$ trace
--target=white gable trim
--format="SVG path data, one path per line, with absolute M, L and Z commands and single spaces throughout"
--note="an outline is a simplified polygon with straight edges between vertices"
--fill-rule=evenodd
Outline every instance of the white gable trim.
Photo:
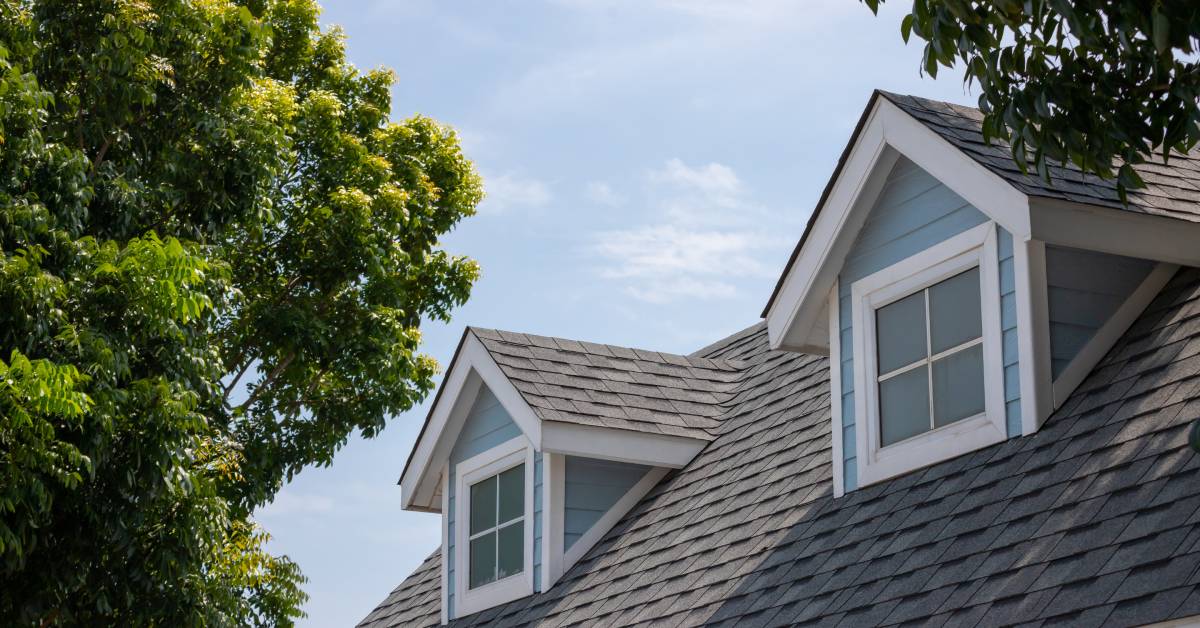
M 1029 198 L 882 96 L 878 98 L 849 154 L 815 220 L 795 261 L 788 270 L 777 296 L 767 313 L 768 335 L 771 347 L 827 355 L 829 338 L 825 330 L 825 299 L 855 238 L 899 155 L 905 156 L 1011 233 L 1017 243 L 1029 240 L 1030 232 Z
M 437 512 L 441 509 L 435 497 L 438 481 L 437 472 L 448 458 L 451 450 L 482 385 L 487 386 L 529 441 L 537 448 L 541 440 L 541 422 L 510 381 L 504 376 L 499 367 L 476 336 L 468 330 L 464 336 L 460 350 L 443 381 L 441 390 L 429 417 L 428 422 L 413 453 L 412 462 L 401 479 L 402 505 L 405 509 Z
M 1159 263 L 1151 271 L 1139 286 L 1094 334 L 1053 383 L 1053 406 L 1056 410 L 1062 405 L 1142 313 L 1145 309 L 1178 270 L 1178 265 Z

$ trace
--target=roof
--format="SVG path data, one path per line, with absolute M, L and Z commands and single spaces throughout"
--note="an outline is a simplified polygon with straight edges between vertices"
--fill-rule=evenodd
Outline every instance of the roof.
M 1200 270 L 1185 269 L 1173 279 L 1071 397 L 1039 431 L 832 499 L 829 372 L 825 358 L 769 350 L 762 323 L 702 350 L 698 357 L 738 361 L 738 376 L 711 443 L 687 466 L 668 475 L 549 591 L 458 620 L 455 625 L 492 622 L 504 625 L 637 624 L 770 626 L 800 624 L 894 625 L 903 623 L 979 625 L 1139 624 L 1200 614 L 1200 460 L 1187 445 L 1188 422 L 1200 414 Z M 436 552 L 360 624 L 365 627 L 438 624 L 440 555 Z
M 721 359 L 709 359 L 556 338 L 471 327 L 473 332 L 541 420 L 561 422 L 711 440 L 723 413 L 722 403 L 728 400 L 741 369 L 741 365 Z
M 1050 183 L 1033 174 L 1023 174 L 1013 161 L 1008 143 L 994 138 L 990 145 L 984 141 L 982 130 L 983 113 L 978 109 L 945 102 L 875 90 L 861 116 L 816 206 L 763 311 L 764 318 L 773 304 L 808 237 L 878 98 L 885 98 L 1026 196 L 1081 203 L 1094 206 L 1196 222 L 1200 222 L 1200 148 L 1186 155 L 1173 154 L 1168 163 L 1152 162 L 1137 165 L 1135 169 L 1147 184 L 1144 188 L 1128 191 L 1127 205 L 1120 202 L 1115 180 L 1106 180 L 1084 172 L 1072 164 L 1049 167 Z

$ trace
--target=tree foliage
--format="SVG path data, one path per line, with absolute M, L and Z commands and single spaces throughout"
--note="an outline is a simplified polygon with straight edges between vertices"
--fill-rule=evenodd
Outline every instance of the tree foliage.
M 346 60 L 341 33 L 320 30 L 313 0 L 89 0 L 0 0 L 0 617 L 17 624 L 221 625 L 291 623 L 304 599 L 297 565 L 265 551 L 266 534 L 252 520 L 252 509 L 270 501 L 283 482 L 308 465 L 326 465 L 354 431 L 376 435 L 389 415 L 411 407 L 431 389 L 436 363 L 418 352 L 420 321 L 446 318 L 466 297 L 478 271 L 473 261 L 444 252 L 437 239 L 474 211 L 482 185 L 451 130 L 423 117 L 389 122 L 391 73 L 381 70 L 359 73 Z
M 1200 64 L 1197 59 L 1200 31 L 1200 3 L 1191 0 L 914 0 L 911 12 L 902 19 L 901 34 L 906 43 L 912 34 L 925 41 L 922 69 L 931 76 L 962 61 L 966 83 L 979 85 L 984 137 L 1009 141 L 1015 162 L 1025 171 L 1032 169 L 1048 180 L 1050 163 L 1069 163 L 1108 179 L 1116 175 L 1119 193 L 1144 185 L 1133 166 L 1154 159 L 1168 160 L 1171 152 L 1188 153 L 1200 140 Z M 862 0 L 875 12 L 883 0 Z

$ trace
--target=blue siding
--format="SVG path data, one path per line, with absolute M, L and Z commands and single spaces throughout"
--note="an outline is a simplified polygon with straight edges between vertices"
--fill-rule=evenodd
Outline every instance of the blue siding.
M 543 457 L 542 452 L 534 452 L 534 512 L 533 557 L 534 587 L 535 591 L 541 591 L 542 551 L 542 541 L 543 533 L 542 529 L 543 491 Z
M 456 481 L 455 468 L 461 462 L 517 437 L 524 436 L 518 427 L 486 386 L 481 386 L 480 391 L 469 413 L 449 458 L 449 489 L 448 512 L 444 513 L 448 520 L 448 582 L 453 582 L 455 571 L 455 527 Z M 448 593 L 448 611 L 450 617 L 454 617 L 454 593 L 452 587 Z M 535 511 L 540 511 L 540 491 L 535 488 Z M 539 572 L 540 564 L 536 564 L 541 552 L 535 552 L 535 577 Z M 540 471 L 540 453 L 536 455 L 535 462 L 536 471 Z M 536 476 L 540 482 L 540 472 Z M 535 535 L 539 531 L 535 526 Z
M 650 467 L 633 464 L 598 460 L 567 455 L 565 463 L 564 524 L 564 551 L 568 549 L 585 533 L 624 495 L 646 474 Z
M 850 294 L 854 282 L 980 224 L 988 221 L 985 215 L 909 160 L 901 156 L 893 169 L 845 262 L 839 276 L 839 311 L 841 328 L 843 455 L 844 486 L 846 491 L 854 490 L 857 486 L 853 360 L 852 326 Z
M 1153 267 L 1153 262 L 1149 261 L 1089 251 L 1049 246 L 1046 251 L 1052 368 L 1053 377 L 1057 377 L 1082 348 L 1146 277 Z
M 1013 251 L 1013 242 L 1011 234 L 1001 227 L 998 227 L 997 248 L 1000 294 L 1002 341 L 1002 357 L 1004 368 L 1004 388 L 1007 435 L 1011 438 L 1021 435 L 1020 378 L 1016 307 L 1015 274 Z

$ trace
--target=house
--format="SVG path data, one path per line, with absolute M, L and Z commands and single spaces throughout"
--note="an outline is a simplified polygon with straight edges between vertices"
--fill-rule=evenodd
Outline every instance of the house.
M 759 323 L 687 356 L 483 329 L 466 329 L 401 479 L 403 507 L 441 516 L 444 543 L 362 621 L 361 626 L 461 624 L 538 625 L 1135 625 L 1184 625 L 1200 616 L 1200 461 L 1187 446 L 1189 426 L 1200 414 L 1200 160 L 1189 155 L 1139 168 L 1147 186 L 1120 203 L 1112 182 L 1056 168 L 1050 182 L 1018 172 L 1004 146 L 983 143 L 978 110 L 878 91 L 872 97 Z

